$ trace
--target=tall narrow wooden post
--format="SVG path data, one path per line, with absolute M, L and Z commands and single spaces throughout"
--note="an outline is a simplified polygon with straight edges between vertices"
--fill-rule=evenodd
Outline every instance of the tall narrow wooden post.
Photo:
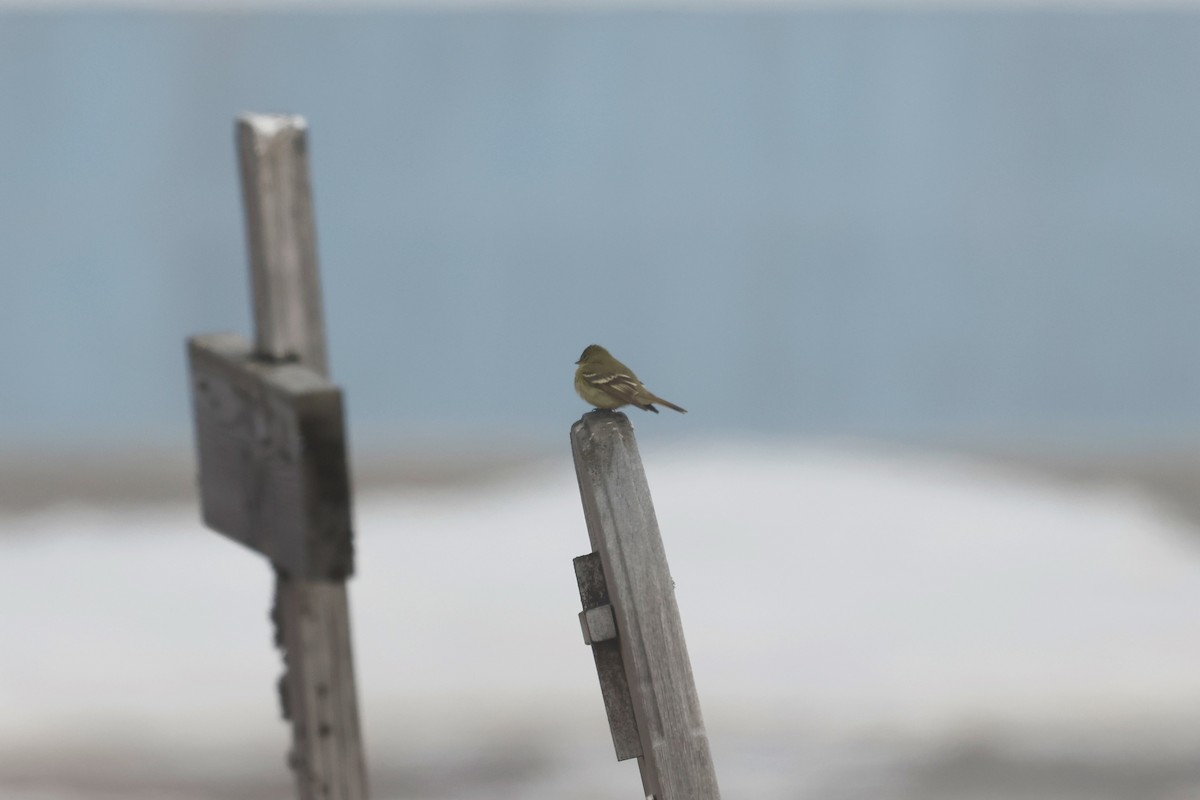
M 237 122 L 237 143 L 244 200 L 256 334 L 254 346 L 234 333 L 197 336 L 189 339 L 203 519 L 210 527 L 266 555 L 276 570 L 276 587 L 273 617 L 286 668 L 280 685 L 284 716 L 292 721 L 293 743 L 290 759 L 300 800 L 366 800 L 366 777 L 357 706 L 346 583 L 353 570 L 351 499 L 340 389 L 329 383 L 306 148 L 306 125 L 301 117 L 244 115 Z
M 316 248 L 315 227 L 307 155 L 306 123 L 301 117 L 245 114 L 237 122 L 237 141 L 254 312 L 256 353 L 266 360 L 295 360 L 324 375 L 328 374 L 323 313 Z
M 645 795 L 656 800 L 719 800 L 719 790 L 688 656 L 674 590 L 647 482 L 630 422 L 623 413 L 596 410 L 585 415 L 571 429 L 572 448 L 583 507 L 593 553 L 574 560 L 584 610 L 580 616 L 585 642 L 592 645 L 619 760 L 638 756 Z

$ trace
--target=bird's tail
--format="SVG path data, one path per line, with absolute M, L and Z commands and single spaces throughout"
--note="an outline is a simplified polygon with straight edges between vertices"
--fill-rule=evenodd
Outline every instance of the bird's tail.
M 671 409 L 681 413 L 687 413 L 686 409 L 683 408 L 660 397 L 655 396 L 654 402 L 658 403 Z

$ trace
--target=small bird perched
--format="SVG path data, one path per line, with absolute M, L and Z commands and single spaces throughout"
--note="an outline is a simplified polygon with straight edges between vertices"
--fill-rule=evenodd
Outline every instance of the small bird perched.
M 616 359 L 603 347 L 593 344 L 585 349 L 577 363 L 574 384 L 575 390 L 584 401 L 600 409 L 614 409 L 630 404 L 658 414 L 658 410 L 652 403 L 658 403 L 682 413 L 687 413 L 685 409 L 651 393 L 629 368 Z

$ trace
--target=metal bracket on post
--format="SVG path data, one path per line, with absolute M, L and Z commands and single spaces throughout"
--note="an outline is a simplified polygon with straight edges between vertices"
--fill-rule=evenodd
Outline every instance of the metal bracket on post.
M 188 340 L 197 443 L 202 514 L 207 525 L 265 555 L 275 568 L 276 586 L 273 612 L 277 645 L 283 650 L 285 670 L 280 686 L 283 716 L 292 722 L 293 742 L 289 758 L 300 800 L 366 800 L 366 775 L 357 705 L 346 584 L 354 569 L 350 484 L 340 389 L 329 382 L 307 159 L 306 124 L 302 117 L 246 114 L 237 121 L 237 143 L 245 211 L 255 325 L 254 345 L 234 333 L 197 336 Z
M 665 553 L 631 423 L 623 413 L 596 410 L 585 415 L 571 427 L 572 448 L 587 527 L 594 553 L 574 560 L 582 604 L 581 625 L 593 650 L 618 759 L 638 757 L 645 796 L 654 800 L 719 800 L 720 796 Z

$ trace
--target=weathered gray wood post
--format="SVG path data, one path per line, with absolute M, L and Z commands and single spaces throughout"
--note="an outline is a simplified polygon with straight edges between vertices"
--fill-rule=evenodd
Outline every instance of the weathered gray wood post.
M 238 118 L 237 139 L 246 222 L 256 335 L 254 344 L 233 333 L 194 336 L 188 342 L 202 515 L 206 525 L 265 555 L 275 568 L 276 590 L 272 615 L 286 667 L 279 686 L 284 716 L 293 723 L 293 744 L 289 758 L 300 800 L 366 800 L 367 788 L 356 696 L 346 583 L 353 571 L 351 496 L 340 389 L 328 380 L 325 343 L 306 146 L 306 123 L 301 117 L 250 115 Z
M 572 448 L 592 553 L 573 560 L 584 611 L 579 614 L 585 642 L 592 647 L 618 760 L 638 757 L 645 795 L 654 800 L 719 800 L 719 791 L 664 549 L 632 427 L 624 413 L 593 410 L 571 426 Z

